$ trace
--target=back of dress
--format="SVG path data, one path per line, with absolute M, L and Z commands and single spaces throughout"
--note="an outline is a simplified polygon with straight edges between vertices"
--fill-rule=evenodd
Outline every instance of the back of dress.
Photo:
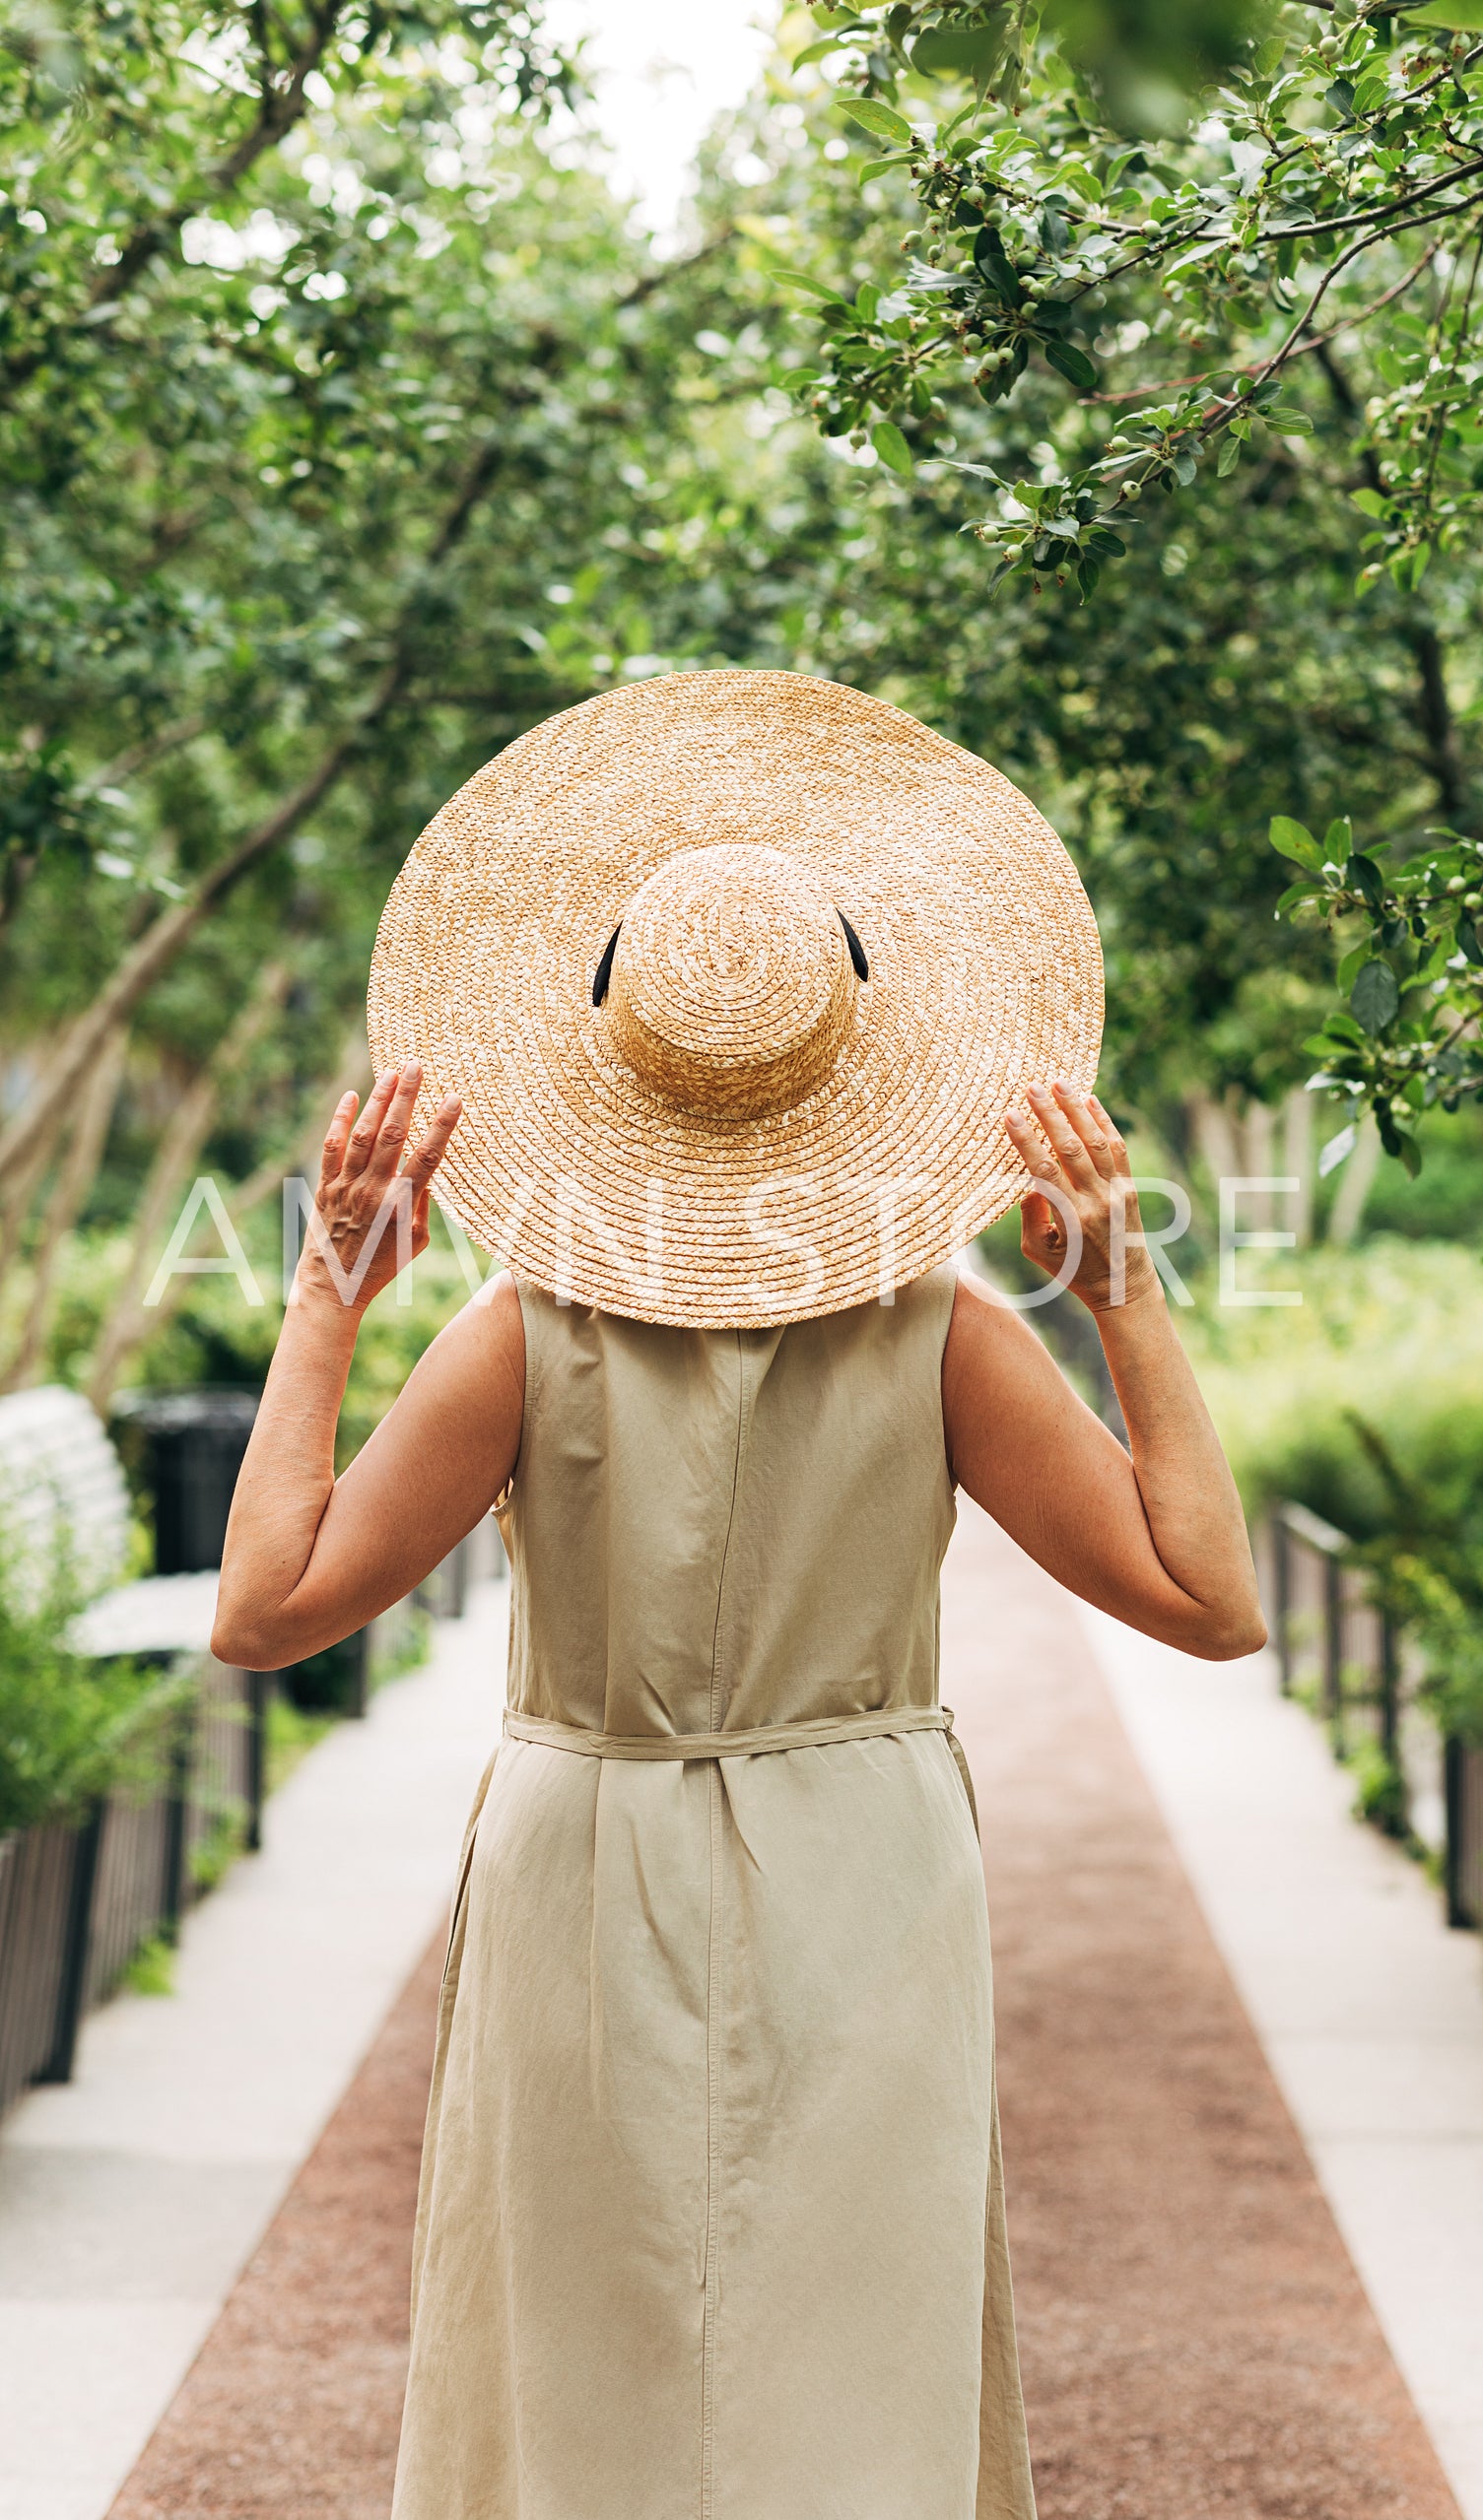
M 628 1321 L 520 1289 L 526 1339 L 526 1398 L 520 1459 L 506 1522 L 514 1577 L 508 1701 L 518 1712 L 619 1736 L 725 1731 L 893 1707 L 929 1706 L 936 1696 L 938 1569 L 955 1520 L 943 1436 L 939 1376 L 956 1277 L 942 1270 L 900 1291 L 896 1300 L 766 1331 L 683 1330 Z
M 506 1523 L 514 1576 L 506 1734 L 470 1826 L 445 1981 L 420 2211 L 412 2360 L 394 2520 L 1033 2520 L 998 2169 L 987 1919 L 970 1800 L 937 1705 L 937 1570 L 954 1522 L 939 1388 L 955 1280 L 939 1271 L 879 1304 L 769 1331 L 695 1332 L 634 1324 L 520 1289 L 526 1338 L 525 1427 Z

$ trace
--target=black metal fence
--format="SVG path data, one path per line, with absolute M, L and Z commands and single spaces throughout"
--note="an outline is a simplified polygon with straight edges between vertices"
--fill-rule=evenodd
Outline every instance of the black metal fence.
M 1370 1600 L 1368 1577 L 1347 1535 L 1295 1501 L 1275 1505 L 1257 1536 L 1257 1558 L 1266 1614 L 1284 1692 L 1305 1697 L 1325 1724 L 1336 1757 L 1352 1757 L 1368 1739 L 1380 1750 L 1394 1780 L 1394 1794 L 1380 1799 L 1373 1815 L 1384 1825 L 1405 1834 L 1414 1788 L 1406 1741 L 1408 1705 L 1419 1675 L 1390 1620 Z M 1483 1930 L 1483 1751 L 1451 1737 L 1443 1744 L 1442 1862 L 1449 1925 Z
M 0 1838 L 0 2113 L 32 2083 L 70 2079 L 83 2016 L 113 1991 L 141 1945 L 157 1936 L 172 1940 L 186 1906 L 214 1875 L 202 1856 L 215 1842 L 254 1845 L 259 1841 L 271 1678 L 207 1662 L 195 1693 L 174 1713 L 167 1778 L 152 1795 L 106 1797 L 76 1825 L 47 1825 Z
M 173 1712 L 163 1783 L 150 1795 L 109 1795 L 74 1825 L 48 1825 L 0 1837 L 0 2115 L 34 2083 L 69 2080 L 83 2019 L 114 1990 L 141 1947 L 154 1938 L 173 1940 L 185 1910 L 219 1876 L 233 1852 L 260 1845 L 271 1705 L 275 1690 L 295 1675 L 251 1673 L 223 1665 L 203 1656 L 194 1690 Z M 364 1714 L 378 1668 L 395 1669 L 424 1616 L 462 1617 L 468 1584 L 499 1572 L 504 1557 L 492 1521 L 468 1537 L 411 1600 L 395 1606 L 346 1644 L 352 1659 L 351 1688 L 339 1711 Z
M 16 1833 L 0 1840 L 0 2111 L 7 2107 L 31 2082 L 48 2078 L 57 2059 L 59 2032 L 66 2019 L 63 1980 L 73 1938 L 70 1930 L 77 1890 L 79 1831 L 57 1826 Z
M 1446 1773 L 1447 1830 L 1447 1890 L 1449 1924 L 1483 1931 L 1483 1751 L 1454 1738 L 1447 1743 Z

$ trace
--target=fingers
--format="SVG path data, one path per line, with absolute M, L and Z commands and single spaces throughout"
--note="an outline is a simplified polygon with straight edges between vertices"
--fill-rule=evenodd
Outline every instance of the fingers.
M 376 1079 L 346 1148 L 343 1169 L 347 1177 L 356 1177 L 367 1169 L 375 1149 L 382 1122 L 401 1080 L 402 1071 L 394 1067 L 385 1071 Z
M 1058 1182 L 1061 1178 L 1061 1167 L 1053 1149 L 1049 1147 L 1033 1120 L 1012 1111 L 1005 1116 L 1005 1129 L 1017 1153 L 1030 1171 L 1039 1178 Z
M 372 1180 L 386 1181 L 395 1176 L 408 1134 L 422 1081 L 422 1065 L 415 1057 L 393 1072 L 395 1080 L 366 1170 Z
M 1058 1080 L 1055 1089 L 1057 1105 L 1082 1144 L 1098 1176 L 1104 1180 L 1110 1178 L 1113 1167 L 1111 1146 L 1100 1120 L 1092 1108 L 1092 1096 L 1081 1093 L 1062 1080 Z
M 1059 1079 L 1053 1090 L 1039 1086 L 1030 1088 L 1028 1096 L 1041 1128 L 1051 1145 L 1070 1182 L 1079 1188 L 1092 1188 L 1111 1172 L 1111 1157 L 1103 1136 L 1074 1088 Z
M 461 1100 L 455 1094 L 445 1096 L 431 1126 L 404 1166 L 404 1177 L 410 1181 L 419 1200 L 425 1197 L 433 1174 L 443 1156 L 463 1108 Z
M 349 1141 L 343 1167 L 346 1178 L 365 1176 L 369 1182 L 385 1182 L 395 1177 L 424 1077 L 421 1061 L 413 1058 L 379 1076 Z M 428 1178 L 441 1157 L 462 1105 L 456 1096 L 447 1096 L 443 1102 L 430 1132 L 418 1152 L 419 1159 L 432 1153 L 423 1177 Z
M 1087 1095 L 1088 1107 L 1095 1117 L 1109 1147 L 1114 1172 L 1130 1177 L 1130 1165 L 1127 1148 L 1121 1135 L 1095 1094 Z
M 346 1146 L 360 1099 L 355 1092 L 347 1091 L 337 1104 L 323 1142 L 321 1168 L 321 1183 L 336 1178 L 342 1166 Z

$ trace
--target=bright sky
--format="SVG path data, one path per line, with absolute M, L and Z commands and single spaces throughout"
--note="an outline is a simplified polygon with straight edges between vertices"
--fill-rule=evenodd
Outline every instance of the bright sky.
M 777 16 L 776 0 L 549 0 L 544 22 L 564 41 L 588 36 L 585 57 L 596 92 L 594 121 L 613 153 L 608 168 L 616 190 L 631 196 L 662 242 L 670 236 L 700 140 L 715 115 L 741 102 L 750 91 L 769 49 L 771 28 Z

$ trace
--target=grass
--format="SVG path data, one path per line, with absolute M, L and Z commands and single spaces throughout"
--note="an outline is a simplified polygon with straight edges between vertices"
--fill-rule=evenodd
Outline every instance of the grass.
M 123 1971 L 121 1984 L 135 1994 L 152 1997 L 170 1997 L 175 1992 L 174 1973 L 177 1955 L 173 1946 L 163 1937 L 154 1936 L 143 1942 Z
M 342 1719 L 331 1709 L 302 1710 L 275 1689 L 269 1699 L 267 1729 L 266 1792 L 270 1795 L 279 1790 L 308 1754 Z

